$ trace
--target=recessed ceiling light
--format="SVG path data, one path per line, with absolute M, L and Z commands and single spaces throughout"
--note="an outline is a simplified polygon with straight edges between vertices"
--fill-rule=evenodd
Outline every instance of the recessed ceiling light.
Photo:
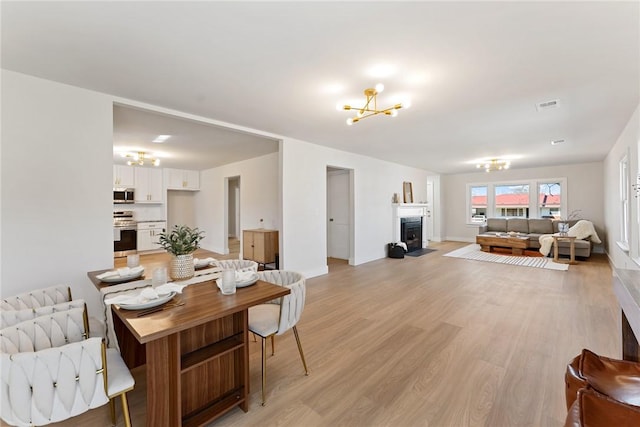
M 565 142 L 565 140 L 563 139 L 556 139 L 558 140 L 553 140 L 551 141 L 551 145 L 557 145 Z
M 152 142 L 157 143 L 162 143 L 164 142 L 172 136 L 170 135 L 159 135 L 159 136 L 155 138 Z

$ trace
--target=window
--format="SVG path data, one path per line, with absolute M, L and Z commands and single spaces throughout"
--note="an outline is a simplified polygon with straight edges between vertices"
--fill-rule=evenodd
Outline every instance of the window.
M 470 183 L 466 185 L 467 189 L 466 212 L 465 216 L 468 224 L 477 224 L 485 222 L 487 218 L 495 217 L 544 218 L 566 217 L 568 212 L 566 203 L 567 185 L 566 178 L 544 178 L 519 181 Z M 491 176 L 499 176 L 498 173 Z
M 543 182 L 538 184 L 538 216 L 541 218 L 557 218 L 562 217 L 561 212 L 562 190 L 562 186 L 560 182 Z
M 520 185 L 497 185 L 494 187 L 495 191 L 495 204 L 494 215 L 500 217 L 516 217 L 529 218 L 529 184 L 522 184 Z
M 488 189 L 486 185 L 482 186 L 471 186 L 470 190 L 471 208 L 470 213 L 471 223 L 484 223 L 486 219 L 487 215 L 487 199 Z
M 620 222 L 620 234 L 618 244 L 622 249 L 628 251 L 629 249 L 629 230 L 630 226 L 629 219 L 629 182 L 628 161 L 628 157 L 626 154 L 620 161 L 619 166 L 620 174 L 619 178 L 620 198 L 620 211 L 621 215 Z

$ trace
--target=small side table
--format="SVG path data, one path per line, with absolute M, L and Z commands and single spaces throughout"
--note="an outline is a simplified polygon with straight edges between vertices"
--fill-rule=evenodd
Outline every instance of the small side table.
M 557 263 L 567 263 L 573 265 L 577 264 L 577 261 L 575 261 L 575 241 L 576 237 L 572 236 L 558 235 L 553 235 L 553 240 L 554 254 L 553 261 Z M 570 241 L 570 259 L 567 261 L 559 259 L 558 248 L 558 241 Z

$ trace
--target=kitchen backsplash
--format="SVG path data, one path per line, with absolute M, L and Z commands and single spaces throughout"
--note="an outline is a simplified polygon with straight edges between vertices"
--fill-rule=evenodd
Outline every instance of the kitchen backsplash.
M 134 212 L 134 219 L 139 222 L 140 221 L 145 221 L 166 220 L 166 214 L 164 205 L 152 205 L 130 204 L 124 205 L 114 205 L 114 211 L 130 210 Z

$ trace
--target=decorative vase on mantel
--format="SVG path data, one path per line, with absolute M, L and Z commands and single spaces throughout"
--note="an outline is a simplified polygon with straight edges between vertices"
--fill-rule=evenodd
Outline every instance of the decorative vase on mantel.
M 173 280 L 185 280 L 193 277 L 195 273 L 193 258 L 193 254 L 186 254 L 184 255 L 172 255 L 171 259 L 169 272 L 170 276 Z

